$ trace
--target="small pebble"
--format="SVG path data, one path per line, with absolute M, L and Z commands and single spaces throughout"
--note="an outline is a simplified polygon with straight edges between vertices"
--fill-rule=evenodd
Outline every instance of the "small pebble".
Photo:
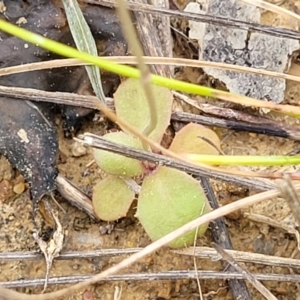
M 21 182 L 17 184 L 13 187 L 13 192 L 16 194 L 21 195 L 25 190 L 25 184 L 22 182 Z
M 79 142 L 75 141 L 71 148 L 72 156 L 77 157 L 84 156 L 87 152 L 87 148 L 85 147 L 80 143 Z
M 15 217 L 12 213 L 8 218 L 9 221 L 13 221 L 15 218 Z
M 83 293 L 82 298 L 82 300 L 94 300 L 94 296 L 92 292 L 91 291 L 87 291 L 87 290 Z

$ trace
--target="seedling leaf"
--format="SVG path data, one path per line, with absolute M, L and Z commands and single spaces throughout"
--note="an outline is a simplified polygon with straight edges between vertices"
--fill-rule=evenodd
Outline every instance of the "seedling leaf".
M 211 209 L 208 203 L 205 195 L 199 183 L 190 176 L 183 172 L 166 167 L 159 167 L 156 171 L 144 179 L 138 200 L 138 204 L 136 216 L 139 220 L 147 233 L 152 240 L 156 240 L 178 228 L 203 214 L 209 212 Z M 190 245 L 194 242 L 195 230 L 173 241 L 170 245 L 172 247 L 181 247 Z M 198 230 L 198 236 L 204 234 L 209 224 L 204 224 Z
M 99 167 L 105 172 L 109 174 L 123 176 L 132 177 L 141 175 L 144 171 L 144 168 L 142 162 L 121 155 L 106 151 L 97 149 L 94 149 L 94 158 Z M 103 136 L 105 139 L 127 146 L 139 149 L 143 149 L 141 142 L 136 138 L 132 136 L 120 131 L 121 132 L 115 132 L 109 133 Z
M 176 153 L 183 153 L 215 155 L 219 155 L 219 151 L 216 149 L 220 149 L 220 142 L 219 138 L 216 133 L 212 130 L 208 128 L 198 124 L 190 123 L 184 127 L 178 132 L 173 140 L 171 145 L 169 149 L 170 150 Z M 207 142 L 208 139 L 211 143 Z
M 126 121 L 141 132 L 144 132 L 149 123 L 151 116 L 147 100 L 142 86 L 139 80 L 131 78 L 123 82 L 119 87 L 114 95 L 116 112 L 118 116 Z M 166 129 L 169 125 L 172 108 L 173 96 L 169 89 L 155 85 L 152 85 L 153 93 L 156 97 L 151 101 L 155 101 L 155 105 L 157 110 L 158 118 L 157 126 L 152 132 L 149 137 L 155 141 L 160 142 Z
M 92 200 L 95 213 L 102 220 L 109 221 L 113 221 L 126 216 L 127 212 L 130 207 L 135 195 L 134 193 L 126 183 L 123 179 L 115 176 L 109 176 L 101 181 L 94 187 Z

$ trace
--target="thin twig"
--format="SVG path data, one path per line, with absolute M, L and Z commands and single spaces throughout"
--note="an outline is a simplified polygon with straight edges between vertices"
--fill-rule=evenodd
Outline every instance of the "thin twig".
M 287 29 L 279 27 L 270 26 L 252 23 L 247 22 L 233 19 L 214 16 L 206 14 L 188 13 L 177 10 L 173 10 L 162 8 L 155 7 L 150 5 L 142 4 L 137 4 L 128 2 L 128 6 L 130 10 L 151 13 L 155 13 L 177 18 L 183 18 L 187 20 L 195 21 L 223 26 L 231 28 L 237 28 L 242 30 L 258 32 L 274 36 L 299 40 L 300 39 L 300 35 L 299 31 Z M 86 0 L 84 2 L 98 5 L 102 5 L 110 7 L 116 7 L 116 2 L 109 0 Z
M 272 120 L 265 118 L 253 116 L 238 111 L 234 111 L 231 109 L 219 108 L 208 105 L 198 107 L 208 113 L 213 113 L 222 117 L 230 117 L 235 118 L 239 121 L 231 120 L 226 120 L 218 118 L 192 114 L 183 112 L 174 112 L 171 117 L 174 120 L 185 122 L 193 122 L 208 126 L 230 129 L 240 131 L 246 131 L 292 139 L 295 140 L 300 140 L 300 131 L 292 128 L 287 125 L 281 124 Z M 0 96 L 10 97 L 24 100 L 48 102 L 89 108 L 97 109 L 95 102 L 98 97 L 85 95 L 80 95 L 72 93 L 54 92 L 50 92 L 33 89 L 12 87 L 0 86 Z M 114 110 L 113 98 L 106 98 L 107 106 Z M 174 91 L 175 96 L 181 95 L 180 99 L 186 97 Z M 240 121 L 241 118 L 250 122 Z M 251 122 L 254 124 L 249 124 Z
M 246 131 L 292 139 L 295 140 L 300 140 L 300 131 L 292 128 L 287 125 L 281 124 L 272 120 L 265 118 L 253 116 L 237 111 L 230 109 L 220 108 L 208 105 L 198 107 L 208 113 L 213 113 L 222 117 L 229 117 L 246 120 L 253 123 L 253 125 L 247 122 L 221 119 L 218 118 L 192 114 L 181 112 L 174 112 L 171 117 L 174 120 L 185 122 L 193 122 L 208 126 L 230 129 L 240 131 Z M 50 92 L 33 89 L 12 87 L 0 86 L 0 96 L 10 97 L 24 100 L 48 102 L 97 109 L 94 101 L 96 101 L 98 97 L 85 95 L 80 95 L 72 93 L 54 92 Z M 111 98 L 106 98 L 107 105 L 112 109 L 114 108 L 113 99 Z M 174 91 L 175 96 L 181 95 L 181 100 L 185 96 Z
M 276 185 L 271 181 L 267 180 L 263 180 L 242 178 L 238 176 L 226 174 L 222 174 L 203 169 L 193 166 L 193 165 L 178 161 L 166 156 L 153 153 L 125 146 L 104 139 L 95 135 L 89 133 L 85 133 L 84 135 L 79 137 L 75 139 L 89 146 L 123 155 L 127 157 L 134 158 L 140 160 L 152 162 L 160 165 L 164 165 L 173 168 L 192 174 L 196 176 L 207 176 L 207 177 L 232 183 L 241 186 L 261 191 L 266 190 L 273 189 Z
M 277 300 L 277 298 L 263 285 L 260 282 L 255 275 L 250 273 L 246 268 L 238 264 L 223 248 L 218 245 L 214 243 L 212 244 L 222 257 L 225 260 L 240 273 L 244 276 L 243 277 L 249 281 L 266 299 L 271 300 Z
M 96 220 L 100 220 L 99 219 L 95 213 L 93 208 L 91 199 L 81 191 L 69 181 L 61 174 L 58 174 L 56 181 L 57 188 L 61 195 L 70 202 L 70 203 L 86 213 L 92 218 Z
M 142 248 L 128 248 L 124 249 L 107 249 L 87 251 L 75 251 L 61 252 L 59 256 L 54 260 L 84 259 L 99 257 L 103 258 L 105 257 L 118 256 L 132 254 L 142 250 Z M 21 261 L 30 260 L 39 260 L 43 259 L 43 255 L 39 252 L 29 251 L 24 252 L 0 252 L 0 261 L 8 261 L 23 260 Z
M 300 269 L 300 260 L 296 259 L 277 256 L 273 256 L 256 253 L 233 250 L 228 250 L 228 252 L 236 261 L 241 262 L 286 268 L 291 268 Z M 73 251 L 61 252 L 59 257 L 54 260 L 85 259 L 98 257 L 102 258 L 125 255 L 136 253 L 142 250 L 144 248 L 126 248 L 122 249 L 108 249 L 84 251 Z M 221 259 L 221 257 L 215 249 L 207 247 L 191 247 L 178 250 L 173 250 L 174 253 L 181 255 L 187 255 L 192 256 L 194 255 L 199 258 L 207 258 L 213 261 L 217 261 Z M 15 261 L 20 260 L 24 261 L 29 260 L 42 260 L 43 256 L 40 252 L 30 251 L 23 252 L 0 252 L 0 261 Z
M 208 126 L 212 126 L 216 127 L 229 129 L 237 131 L 242 131 L 251 132 L 273 136 L 276 136 L 296 140 L 300 140 L 300 131 L 296 129 L 293 129 L 274 121 L 270 120 L 270 124 L 265 124 L 261 123 L 256 124 L 239 121 L 229 120 L 222 119 L 214 117 L 199 115 L 183 112 L 173 112 L 171 118 L 172 120 L 189 123 L 190 122 L 196 123 Z
M 210 224 L 211 233 L 213 241 L 221 247 L 227 249 L 233 249 L 231 241 L 230 236 L 225 223 L 224 218 L 219 218 Z M 239 280 L 233 279 L 228 281 L 229 286 L 233 296 L 237 300 L 252 300 L 250 295 L 246 284 L 244 280 Z M 208 178 L 204 177 L 200 177 L 201 184 L 207 196 L 208 201 L 213 209 L 218 209 L 219 205 L 210 182 Z M 231 265 L 225 272 L 232 272 L 235 270 Z M 221 261 L 224 270 L 227 266 L 227 262 Z
M 281 78 L 297 82 L 300 82 L 300 77 L 298 76 L 282 73 L 261 69 L 252 68 L 244 66 L 234 65 L 226 63 L 214 62 L 197 60 L 180 58 L 158 57 L 153 57 L 143 56 L 144 60 L 146 64 L 162 65 L 181 66 L 190 67 L 205 68 L 203 67 L 216 68 L 240 72 L 263 75 L 277 78 Z M 77 66 L 90 65 L 77 59 L 58 59 L 54 60 L 32 63 L 4 68 L 0 68 L 0 76 L 3 76 L 23 72 L 27 72 L 52 68 L 66 67 L 71 66 Z M 136 58 L 132 56 L 112 56 L 104 58 L 108 61 L 112 61 L 116 63 L 125 64 L 136 64 Z
M 241 262 L 257 264 L 266 265 L 274 267 L 292 268 L 299 269 L 300 267 L 300 259 L 295 259 L 283 257 L 266 255 L 257 253 L 247 252 L 232 250 L 226 250 L 236 261 Z M 195 255 L 200 258 L 209 258 L 213 261 L 220 260 L 221 258 L 217 251 L 215 249 L 207 247 L 198 247 L 194 248 L 190 247 L 189 248 L 178 250 L 174 250 L 174 252 L 180 255 L 188 255 L 192 256 Z
M 195 279 L 198 274 L 194 271 L 189 271 L 183 270 L 181 271 L 172 271 L 152 273 L 140 273 L 132 274 L 114 275 L 102 278 L 99 282 L 126 281 L 138 281 L 169 280 Z M 220 279 L 219 280 L 235 279 L 239 280 L 244 278 L 242 275 L 235 272 L 209 271 L 204 271 L 198 270 L 199 279 L 212 280 Z M 51 277 L 48 281 L 48 285 L 75 284 L 91 279 L 94 275 L 74 275 L 72 276 Z M 251 274 L 259 280 L 285 282 L 300 282 L 300 275 L 278 274 Z M 0 282 L 0 286 L 4 288 L 17 288 L 35 286 L 43 286 L 45 279 L 41 278 L 36 279 L 19 280 L 4 282 Z M 29 299 L 30 295 L 25 299 Z M 31 298 L 35 298 L 34 294 Z

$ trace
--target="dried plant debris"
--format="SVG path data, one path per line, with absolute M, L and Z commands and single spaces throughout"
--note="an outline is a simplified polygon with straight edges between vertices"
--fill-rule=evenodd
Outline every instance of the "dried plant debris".
M 46 262 L 46 274 L 43 292 L 46 290 L 51 269 L 54 258 L 58 257 L 61 250 L 62 250 L 64 238 L 64 231 L 62 227 L 56 214 L 48 201 L 44 201 L 45 206 L 46 210 L 50 213 L 55 222 L 56 226 L 56 229 L 51 239 L 47 242 L 46 242 L 40 237 L 39 237 L 38 233 L 34 233 L 34 237 L 37 243 L 44 255 Z
M 43 195 L 48 193 L 55 189 L 55 183 L 57 175 L 56 158 L 58 146 L 56 126 L 50 121 L 54 119 L 53 112 L 54 105 L 45 103 L 33 103 L 10 98 L 0 97 L 0 104 L 1 115 L 0 122 L 0 153 L 6 156 L 9 160 L 22 174 L 29 183 L 31 188 L 31 195 L 36 207 L 37 203 Z M 75 47 L 62 7 L 54 4 L 59 2 L 49 1 L 16 1 L 6 0 L 0 2 L 0 18 L 47 37 Z M 21 73 L 0 77 L 0 85 L 13 87 L 34 88 L 47 91 L 75 92 L 83 95 L 93 93 L 87 74 L 84 67 L 72 67 Z M 116 15 L 112 9 L 88 5 L 83 6 L 84 15 L 96 40 L 98 51 L 107 55 L 124 55 L 127 50 Z M 27 43 L 22 40 L 0 32 L 0 68 L 35 62 L 39 62 L 60 57 L 34 45 Z M 74 134 L 81 126 L 82 118 L 91 113 L 90 109 L 61 106 L 61 111 L 65 119 L 65 126 L 66 132 L 73 132 L 69 136 Z M 115 76 L 104 74 L 103 79 L 105 93 L 111 96 L 119 83 L 119 78 Z
M 261 33 L 251 32 L 251 33 L 241 29 L 234 29 L 221 26 L 190 21 L 190 37 L 199 41 L 199 60 L 228 63 L 280 72 L 284 72 L 289 66 L 292 52 L 299 49 L 299 41 L 283 38 L 275 37 Z M 279 103 L 283 101 L 286 84 L 285 79 L 275 78 L 254 74 L 241 73 L 232 71 L 209 68 L 203 68 L 206 73 L 223 82 L 231 92 L 241 94 L 255 98 L 265 100 L 269 100 Z M 202 6 L 196 3 L 191 3 L 186 7 L 186 11 L 212 15 L 227 18 L 255 23 L 260 23 L 260 11 L 254 6 L 243 3 L 237 0 L 206 0 Z

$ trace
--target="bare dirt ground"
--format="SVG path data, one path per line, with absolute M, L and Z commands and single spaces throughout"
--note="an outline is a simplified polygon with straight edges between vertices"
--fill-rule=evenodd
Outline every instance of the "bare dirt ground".
M 101 233 L 101 229 L 108 224 L 104 222 L 96 223 L 84 213 L 73 207 L 57 195 L 59 202 L 66 212 L 60 212 L 59 219 L 67 233 L 65 239 L 63 251 L 78 251 L 116 248 L 121 249 L 125 248 L 144 247 L 151 242 L 138 222 L 133 216 L 134 208 L 127 218 L 117 223 L 111 234 Z M 20 195 L 14 193 L 12 189 L 16 184 L 23 181 L 22 177 L 14 170 L 6 160 L 2 157 L 0 161 L 0 196 L 1 200 L 0 213 L 1 231 L 0 236 L 0 252 L 38 250 L 37 246 L 32 235 L 34 228 L 32 217 L 32 204 L 28 196 L 27 190 Z M 83 291 L 64 299 L 99 299 L 104 300 L 114 299 L 114 293 L 116 288 L 122 289 L 121 299 L 199 299 L 199 292 L 196 281 L 187 279 L 175 281 L 135 281 L 99 283 L 88 288 L 91 294 Z M 276 228 L 269 227 L 262 234 L 262 225 L 246 219 L 240 211 L 227 217 L 226 221 L 232 240 L 234 249 L 244 251 L 291 257 L 297 246 L 294 236 Z M 274 155 L 285 154 L 300 147 L 299 143 L 285 139 L 249 133 L 219 130 L 223 139 L 222 148 L 225 153 L 231 154 Z M 102 177 L 96 165 L 86 166 L 92 159 L 91 149 L 82 157 L 73 157 L 71 149 L 74 141 L 63 138 L 61 124 L 57 124 L 60 131 L 60 154 L 59 171 L 90 195 L 93 185 Z M 192 257 L 175 254 L 167 248 L 159 251 L 125 270 L 124 273 L 153 272 L 175 270 L 194 270 L 194 262 Z M 123 257 L 67 260 L 55 260 L 51 272 L 50 276 L 85 275 L 94 274 L 120 261 Z M 32 261 L 0 261 L 0 281 L 8 281 L 24 279 L 44 278 L 46 270 L 44 259 Z M 224 280 L 201 280 L 202 293 L 205 299 L 233 299 Z M 214 183 L 215 191 L 221 206 L 251 194 L 247 190 L 219 183 Z M 293 283 L 273 282 L 264 282 L 267 288 L 280 299 L 300 299 L 299 285 Z M 300 91 L 300 85 L 294 82 L 288 82 L 286 92 L 286 103 L 296 104 Z M 247 264 L 248 271 L 265 273 L 272 272 L 287 274 L 290 270 Z M 196 264 L 200 270 L 221 270 L 220 263 L 202 259 L 196 259 Z M 91 132 L 102 135 L 105 131 L 105 126 L 100 122 L 89 122 L 80 132 Z M 181 72 L 180 77 L 195 83 L 201 72 L 193 69 L 186 69 Z M 270 13 L 264 13 L 265 24 L 282 25 L 282 21 Z M 27 293 L 38 293 L 42 291 L 42 287 L 19 288 L 18 290 Z M 197 245 L 210 245 L 210 235 L 209 230 L 205 236 L 198 240 Z M 294 10 L 296 5 L 300 10 L 300 1 L 286 1 L 284 7 Z M 249 286 L 253 299 L 264 299 L 253 288 Z M 300 126 L 295 119 L 284 117 L 288 123 Z M 53 291 L 63 287 L 58 285 L 48 287 L 47 291 Z M 275 114 L 269 114 L 268 117 L 277 119 L 282 118 Z M 296 251 L 294 258 L 300 258 L 300 253 Z

